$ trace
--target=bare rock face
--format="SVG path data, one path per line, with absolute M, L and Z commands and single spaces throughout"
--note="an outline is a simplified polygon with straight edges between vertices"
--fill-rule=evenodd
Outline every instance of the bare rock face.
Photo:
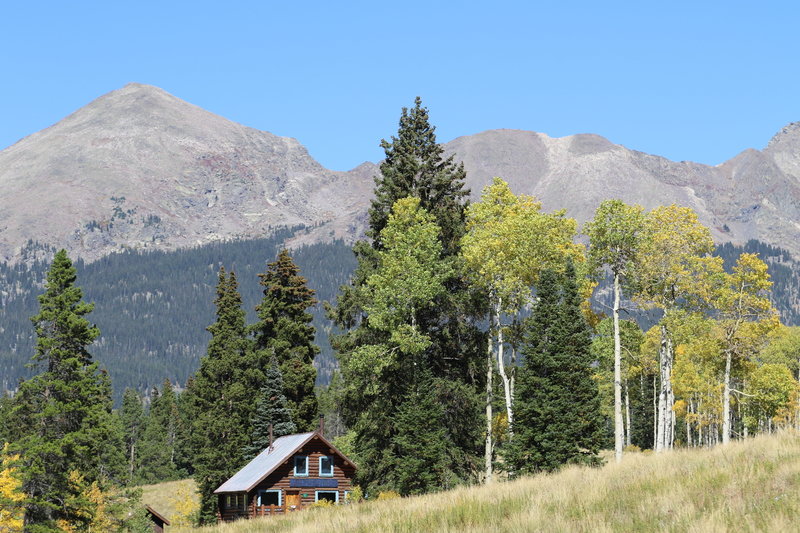
M 24 139 L 0 153 L 0 260 L 18 261 L 28 239 L 71 250 L 71 254 L 92 260 L 120 249 L 173 249 L 219 240 L 264 236 L 277 226 L 305 225 L 309 228 L 292 239 L 292 245 L 342 238 L 350 242 L 364 235 L 377 165 L 368 162 L 348 172 L 329 171 L 316 162 L 298 141 L 242 126 L 203 110 L 152 86 L 131 84 L 99 98 L 53 126 Z M 557 138 L 529 131 L 494 130 L 455 139 L 445 145 L 446 152 L 464 162 L 473 199 L 479 198 L 481 189 L 496 175 L 507 180 L 515 192 L 536 195 L 548 210 L 562 209 L 582 223 L 590 219 L 601 201 L 614 197 L 649 208 L 674 203 L 694 208 L 718 241 L 741 243 L 754 238 L 800 253 L 800 123 L 793 122 L 776 135 L 763 151 L 747 150 L 716 168 L 689 162 L 677 162 L 625 148 L 597 135 L 583 134 Z
M 659 205 L 677 204 L 692 207 L 711 230 L 716 241 L 741 244 L 750 239 L 759 239 L 800 255 L 800 122 L 789 125 L 775 136 L 764 151 L 747 150 L 723 164 L 715 167 L 689 162 L 674 162 L 664 158 L 631 150 L 595 135 L 583 134 L 553 139 L 544 134 L 513 130 L 494 130 L 455 139 L 446 145 L 446 152 L 465 162 L 473 199 L 478 199 L 482 188 L 496 175 L 505 179 L 515 192 L 533 195 L 540 199 L 547 210 L 564 209 L 582 224 L 592 218 L 599 203 L 608 198 L 618 198 L 628 203 L 636 203 L 650 209 Z
M 91 260 L 121 248 L 167 248 L 191 246 L 215 240 L 266 235 L 272 227 L 297 224 L 316 225 L 318 239 L 349 236 L 366 206 L 372 186 L 369 169 L 359 168 L 352 172 L 331 172 L 317 163 L 299 142 L 239 125 L 187 103 L 153 86 L 130 84 L 99 98 L 51 127 L 28 137 L 0 153 L 0 260 L 14 259 L 28 238 L 57 246 L 65 246 L 75 255 Z

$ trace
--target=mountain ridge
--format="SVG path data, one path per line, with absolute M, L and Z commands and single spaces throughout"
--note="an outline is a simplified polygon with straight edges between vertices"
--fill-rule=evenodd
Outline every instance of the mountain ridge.
M 313 158 L 297 139 L 279 136 L 232 122 L 150 85 L 131 83 L 96 99 L 56 123 L 0 151 L 0 247 L 0 260 L 15 262 L 28 239 L 67 249 L 74 255 L 90 261 L 123 249 L 178 249 L 210 242 L 266 236 L 279 227 L 302 225 L 310 228 L 291 239 L 292 244 L 306 244 L 342 238 L 349 243 L 363 236 L 377 165 L 368 161 L 346 172 L 328 170 Z M 756 239 L 800 253 L 800 122 L 792 122 L 775 134 L 763 150 L 748 149 L 715 166 L 666 158 L 630 149 L 590 132 L 560 137 L 522 130 L 500 129 L 459 137 L 445 144 L 445 152 L 465 164 L 473 201 L 493 176 L 503 176 L 515 192 L 535 195 L 547 210 L 564 208 L 581 223 L 591 218 L 598 204 L 609 197 L 650 208 L 672 202 L 693 207 L 718 242 L 742 243 Z

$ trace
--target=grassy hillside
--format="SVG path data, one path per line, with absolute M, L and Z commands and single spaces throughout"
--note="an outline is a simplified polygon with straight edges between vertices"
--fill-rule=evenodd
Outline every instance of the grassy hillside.
M 800 521 L 800 436 L 794 432 L 761 437 L 711 450 L 681 450 L 661 455 L 629 454 L 621 465 L 610 464 L 598 469 L 571 467 L 553 475 L 542 475 L 485 487 L 471 487 L 432 495 L 311 510 L 284 517 L 240 522 L 196 530 L 204 533 L 335 532 L 426 532 L 456 531 L 460 533 L 542 531 L 792 531 Z

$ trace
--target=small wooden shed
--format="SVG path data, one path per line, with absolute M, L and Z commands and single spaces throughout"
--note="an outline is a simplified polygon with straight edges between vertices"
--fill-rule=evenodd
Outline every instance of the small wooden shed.
M 218 496 L 218 520 L 231 521 L 236 519 L 278 515 L 296 511 L 321 500 L 327 500 L 336 504 L 344 503 L 352 487 L 352 480 L 357 466 L 323 436 L 321 431 L 283 436 L 275 440 L 272 446 L 263 451 L 215 491 Z
M 169 521 L 159 513 L 150 506 L 148 505 L 145 506 L 148 516 L 153 523 L 153 529 L 154 533 L 164 533 L 164 527 L 170 525 Z

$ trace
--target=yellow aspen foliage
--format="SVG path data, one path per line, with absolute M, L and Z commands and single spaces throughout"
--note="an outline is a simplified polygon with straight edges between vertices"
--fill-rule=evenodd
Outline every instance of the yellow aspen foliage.
M 189 484 L 180 484 L 175 494 L 172 498 L 172 506 L 175 510 L 175 514 L 171 521 L 172 525 L 179 526 L 188 526 L 192 525 L 200 508 L 200 506 L 197 495 L 193 493 Z
M 2 462 L 0 466 L 0 533 L 15 533 L 23 531 L 23 502 L 25 497 L 21 489 L 22 483 L 18 476 L 18 470 L 15 464 L 20 456 L 8 454 L 8 442 L 2 449 Z

